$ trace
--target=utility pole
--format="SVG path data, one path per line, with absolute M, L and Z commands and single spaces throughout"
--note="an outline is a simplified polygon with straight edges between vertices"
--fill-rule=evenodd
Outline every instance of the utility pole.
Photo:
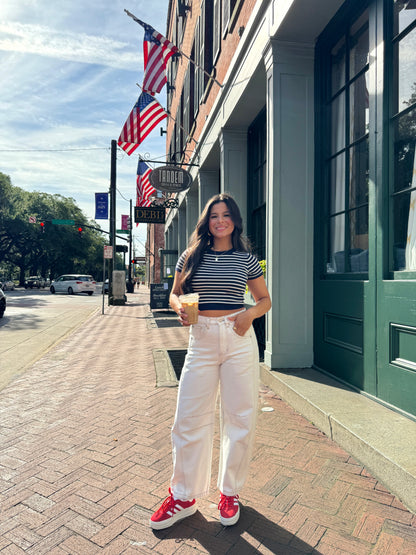
M 117 144 L 116 140 L 111 140 L 111 158 L 110 181 L 110 244 L 113 248 L 113 254 L 109 264 L 109 281 L 108 304 L 113 304 L 112 285 L 113 285 L 112 280 L 113 271 L 115 268 L 116 246 L 116 164 Z
M 132 246 L 132 199 L 130 199 L 130 206 L 129 229 L 129 253 L 128 276 L 128 292 L 133 294 L 134 290 L 134 283 L 132 280 L 132 268 L 131 261 L 133 257 Z

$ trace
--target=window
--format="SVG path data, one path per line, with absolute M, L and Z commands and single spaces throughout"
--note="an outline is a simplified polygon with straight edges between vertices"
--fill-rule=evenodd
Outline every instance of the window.
M 222 0 L 222 33 L 223 37 L 225 36 L 228 31 L 228 27 L 230 20 L 230 0 Z
M 226 37 L 227 33 L 231 33 L 239 12 L 245 0 L 222 0 L 222 28 L 222 35 L 224 39 Z
M 213 62 L 215 63 L 218 57 L 221 50 L 221 0 L 214 0 L 213 17 Z
M 324 212 L 326 246 L 325 251 L 325 271 L 327 275 L 337 273 L 364 273 L 368 271 L 368 227 L 369 105 L 368 83 L 369 51 L 368 9 L 349 21 L 344 19 L 344 26 L 322 49 L 322 66 L 324 70 L 319 76 L 322 82 L 324 109 L 324 129 L 322 141 L 324 155 L 323 168 L 324 197 L 326 201 Z
M 194 81 L 194 102 L 196 112 L 203 97 L 208 81 L 208 76 L 212 70 L 213 64 L 212 54 L 213 50 L 213 5 L 212 1 L 203 1 L 201 5 L 201 12 L 195 28 L 194 43 L 195 63 L 196 61 Z
M 392 6 L 390 37 L 391 61 L 386 76 L 391 85 L 390 124 L 391 139 L 390 144 L 392 167 L 390 171 L 390 202 L 392 222 L 391 231 L 390 268 L 396 271 L 416 271 L 416 263 L 416 137 L 416 2 L 407 0 L 395 0 Z
M 190 134 L 194 121 L 194 106 L 193 102 L 194 98 L 194 65 L 190 63 L 188 66 L 184 82 L 184 90 L 183 95 L 184 99 L 183 106 L 183 123 L 185 138 L 185 143 L 188 138 Z
M 182 94 L 180 100 L 176 117 L 176 126 L 175 124 L 176 132 L 176 142 L 175 157 L 176 161 L 180 161 L 182 156 L 183 144 L 183 130 L 182 119 L 183 111 L 182 113 L 183 98 Z
M 266 128 L 266 110 L 264 109 L 255 120 L 250 127 L 248 131 L 248 228 L 247 232 L 251 242 L 254 251 L 261 261 L 266 258 L 266 157 L 267 151 Z

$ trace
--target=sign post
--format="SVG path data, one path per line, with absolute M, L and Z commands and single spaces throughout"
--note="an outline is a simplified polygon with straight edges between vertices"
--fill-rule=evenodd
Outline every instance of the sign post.
M 103 255 L 103 275 L 102 296 L 102 314 L 104 314 L 104 302 L 105 294 L 104 290 L 105 280 L 105 273 L 106 259 L 112 259 L 113 255 L 113 247 L 110 245 L 106 245 L 104 246 Z

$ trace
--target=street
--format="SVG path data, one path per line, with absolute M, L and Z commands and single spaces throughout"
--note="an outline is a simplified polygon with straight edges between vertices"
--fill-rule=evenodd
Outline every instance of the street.
M 61 338 L 85 321 L 94 312 L 102 306 L 101 283 L 96 286 L 96 293 L 91 296 L 84 294 L 71 295 L 63 294 L 51 295 L 49 288 L 41 289 L 27 289 L 19 288 L 13 291 L 6 291 L 7 307 L 4 316 L 0 321 L 0 391 L 28 366 L 35 361 Z

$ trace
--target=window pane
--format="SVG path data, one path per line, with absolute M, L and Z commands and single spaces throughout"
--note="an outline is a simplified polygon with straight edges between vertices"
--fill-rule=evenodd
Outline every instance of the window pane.
M 358 20 L 354 24 L 351 28 L 350 37 L 350 78 L 354 77 L 368 63 L 369 53 L 369 42 L 368 19 L 368 10 L 366 10 Z
M 411 191 L 398 195 L 394 200 L 393 211 L 394 209 L 394 229 L 393 258 L 394 270 L 398 271 L 403 270 L 416 270 L 416 191 Z
M 353 147 L 350 151 L 349 192 L 349 207 L 352 208 L 368 202 L 368 174 L 369 168 L 368 145 L 368 140 L 364 140 Z
M 220 50 L 221 40 L 221 0 L 214 0 L 213 26 L 213 60 L 215 61 L 218 54 Z
M 350 245 L 349 257 L 350 265 L 350 271 L 355 272 L 368 272 L 368 209 L 366 205 L 365 207 L 354 210 L 349 213 Z
M 342 38 L 334 47 L 331 52 L 331 56 L 332 92 L 331 97 L 345 84 L 345 38 Z
M 369 101 L 367 84 L 368 72 L 364 72 L 351 86 L 350 91 L 350 142 L 354 142 L 368 133 L 369 129 Z
M 330 215 L 345 211 L 345 152 L 335 157 L 331 162 L 330 189 Z
M 266 205 L 264 204 L 252 212 L 252 238 L 251 238 L 253 245 L 252 245 L 255 252 L 259 259 L 265 259 L 266 255 L 266 239 L 265 241 L 266 229 L 264 223 L 266 220 Z
M 415 54 L 416 48 L 416 28 L 394 46 L 394 59 L 393 63 L 394 81 L 394 113 L 400 112 L 416 101 L 415 77 L 416 75 L 416 58 Z
M 345 214 L 342 214 L 331 218 L 330 222 L 329 255 L 327 262 L 327 273 L 341 273 L 345 272 Z
M 394 5 L 394 36 L 400 33 L 414 21 L 416 17 L 416 3 L 412 0 L 395 0 Z
M 331 106 L 331 138 L 331 154 L 334 154 L 344 148 L 345 144 L 345 94 L 343 91 L 337 98 L 332 101 Z
M 394 126 L 394 191 L 396 192 L 408 188 L 412 186 L 412 179 L 414 164 L 416 136 L 416 109 L 396 119 Z

